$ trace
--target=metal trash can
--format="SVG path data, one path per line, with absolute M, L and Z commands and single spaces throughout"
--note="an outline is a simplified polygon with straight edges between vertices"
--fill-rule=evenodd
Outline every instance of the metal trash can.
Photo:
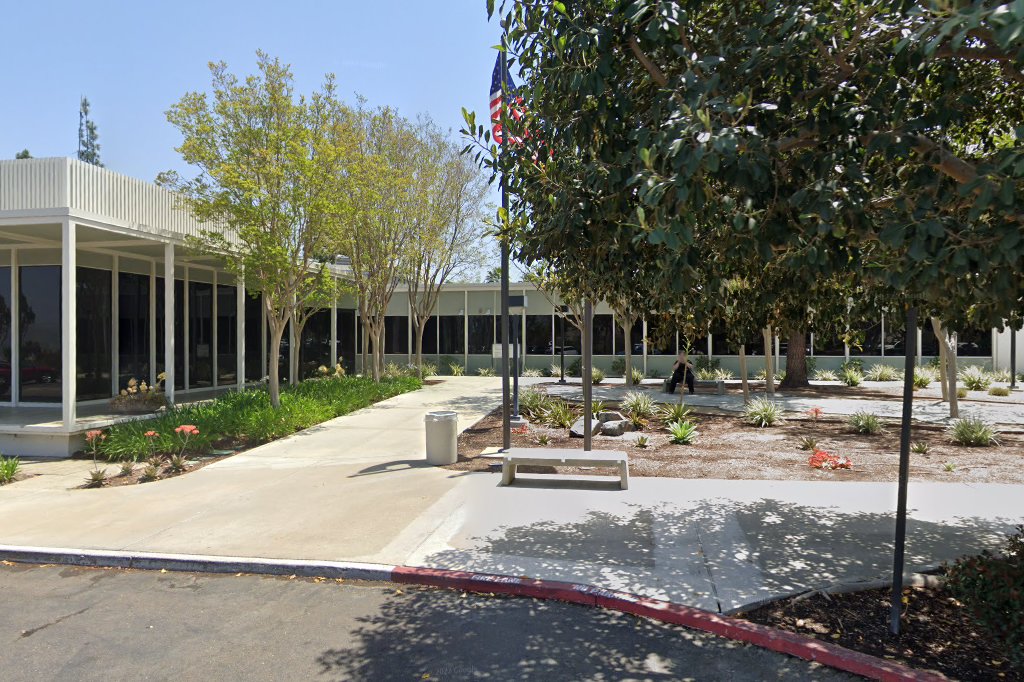
M 427 413 L 425 417 L 426 441 L 426 461 L 435 466 L 453 464 L 457 461 L 457 413 L 453 411 L 438 411 Z

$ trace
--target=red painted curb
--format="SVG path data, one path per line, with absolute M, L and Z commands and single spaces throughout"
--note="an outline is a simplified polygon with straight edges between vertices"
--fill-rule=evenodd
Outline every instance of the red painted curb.
M 523 596 L 595 606 L 698 630 L 822 664 L 873 679 L 888 681 L 911 680 L 922 682 L 942 681 L 949 679 L 937 673 L 916 670 L 899 663 L 879 658 L 806 636 L 718 614 L 692 607 L 618 591 L 574 583 L 459 571 L 399 566 L 392 571 L 392 581 L 399 583 L 423 585 L 474 592 Z

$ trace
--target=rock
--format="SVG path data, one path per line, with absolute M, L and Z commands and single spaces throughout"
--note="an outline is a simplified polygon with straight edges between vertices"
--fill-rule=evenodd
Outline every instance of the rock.
M 624 419 L 610 421 L 602 423 L 601 434 L 608 436 L 621 436 L 626 432 L 630 432 L 634 430 L 632 422 Z
M 597 414 L 597 418 L 600 422 L 604 423 L 612 421 L 620 421 L 626 418 L 619 411 L 602 411 Z
M 570 437 L 583 438 L 584 436 L 584 417 L 579 417 L 570 429 Z M 592 435 L 597 435 L 602 433 L 602 425 L 600 421 L 596 419 L 591 420 Z

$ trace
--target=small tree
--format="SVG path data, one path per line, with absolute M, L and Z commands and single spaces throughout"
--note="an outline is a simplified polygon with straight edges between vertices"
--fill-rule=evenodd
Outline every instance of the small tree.
M 99 154 L 100 148 L 97 129 L 95 124 L 90 117 L 90 103 L 84 95 L 80 102 L 80 117 L 78 133 L 78 147 L 77 156 L 79 160 L 96 166 L 103 167 Z
M 18 160 L 31 159 L 32 157 L 28 149 L 24 149 L 15 155 L 15 159 Z
M 460 271 L 480 266 L 485 253 L 480 244 L 486 236 L 483 219 L 483 208 L 488 187 L 477 166 L 461 154 L 460 149 L 427 119 L 419 128 L 419 167 L 416 173 L 413 210 L 415 228 L 409 239 L 409 247 L 406 259 L 409 302 L 414 330 L 416 362 L 422 377 L 424 330 L 436 307 L 442 286 Z
M 285 328 L 291 321 L 299 331 L 310 310 L 319 308 L 334 291 L 328 268 L 315 257 L 326 252 L 344 192 L 338 191 L 337 180 L 354 147 L 354 131 L 347 109 L 337 100 L 332 76 L 309 100 L 294 95 L 292 73 L 288 67 L 258 51 L 258 73 L 242 81 L 228 72 L 225 63 L 210 64 L 213 84 L 212 98 L 197 92 L 188 93 L 166 113 L 169 120 L 185 138 L 177 149 L 187 163 L 198 166 L 200 175 L 185 181 L 170 173 L 162 175 L 162 181 L 181 192 L 185 204 L 199 219 L 222 224 L 224 229 L 206 231 L 194 242 L 197 248 L 227 255 L 226 266 L 243 280 L 248 290 L 262 294 L 271 338 L 268 364 L 271 402 L 276 408 L 281 404 L 277 355 Z

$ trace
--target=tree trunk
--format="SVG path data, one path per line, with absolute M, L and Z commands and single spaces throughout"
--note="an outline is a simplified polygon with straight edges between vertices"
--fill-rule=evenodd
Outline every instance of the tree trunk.
M 625 386 L 629 387 L 633 385 L 632 374 L 632 364 L 631 335 L 632 323 L 627 327 L 624 323 L 622 326 L 624 333 L 624 372 Z
M 788 339 L 786 375 L 780 384 L 779 388 L 796 388 L 809 387 L 806 358 L 806 330 L 791 331 Z
M 300 370 L 302 332 L 308 319 L 303 321 L 301 324 L 296 324 L 294 316 L 292 319 L 292 338 L 290 341 L 290 368 L 289 385 L 296 385 L 301 381 Z
M 371 351 L 372 361 L 371 373 L 372 379 L 376 382 L 381 381 L 382 371 L 382 342 L 383 330 L 374 324 L 371 324 L 370 334 L 370 338 L 372 345 Z
M 947 366 L 946 345 L 942 337 L 941 323 L 938 319 L 933 317 L 931 320 L 933 331 L 937 340 L 939 351 L 939 377 L 942 401 L 948 401 L 948 385 L 946 380 L 947 370 Z
M 268 372 L 270 399 L 272 406 L 276 409 L 280 408 L 279 353 L 285 325 L 283 323 L 279 328 L 271 323 L 271 341 L 270 348 L 268 352 Z
M 749 403 L 750 399 L 749 386 L 747 372 L 747 366 L 745 350 L 745 345 L 741 345 L 739 351 L 739 369 L 741 377 L 743 396 L 744 404 Z
M 365 316 L 361 316 L 360 329 L 362 345 L 361 346 L 361 360 L 360 373 L 364 376 L 368 376 L 368 354 L 369 340 L 368 323 Z
M 945 395 L 944 399 L 949 401 L 949 418 L 958 418 L 959 412 L 958 397 L 956 393 L 957 373 L 955 334 L 949 335 L 937 318 L 932 318 L 933 329 L 939 342 L 940 352 L 940 377 Z
M 423 336 L 425 329 L 425 320 L 422 323 L 417 325 L 416 334 L 416 343 L 415 348 L 416 362 L 418 370 L 418 375 L 421 380 L 424 378 L 423 369 L 423 358 L 422 354 L 423 340 Z
M 768 327 L 763 330 L 764 348 L 765 352 L 766 386 L 766 393 L 771 396 L 774 396 L 775 392 L 773 357 L 772 338 L 771 327 Z

